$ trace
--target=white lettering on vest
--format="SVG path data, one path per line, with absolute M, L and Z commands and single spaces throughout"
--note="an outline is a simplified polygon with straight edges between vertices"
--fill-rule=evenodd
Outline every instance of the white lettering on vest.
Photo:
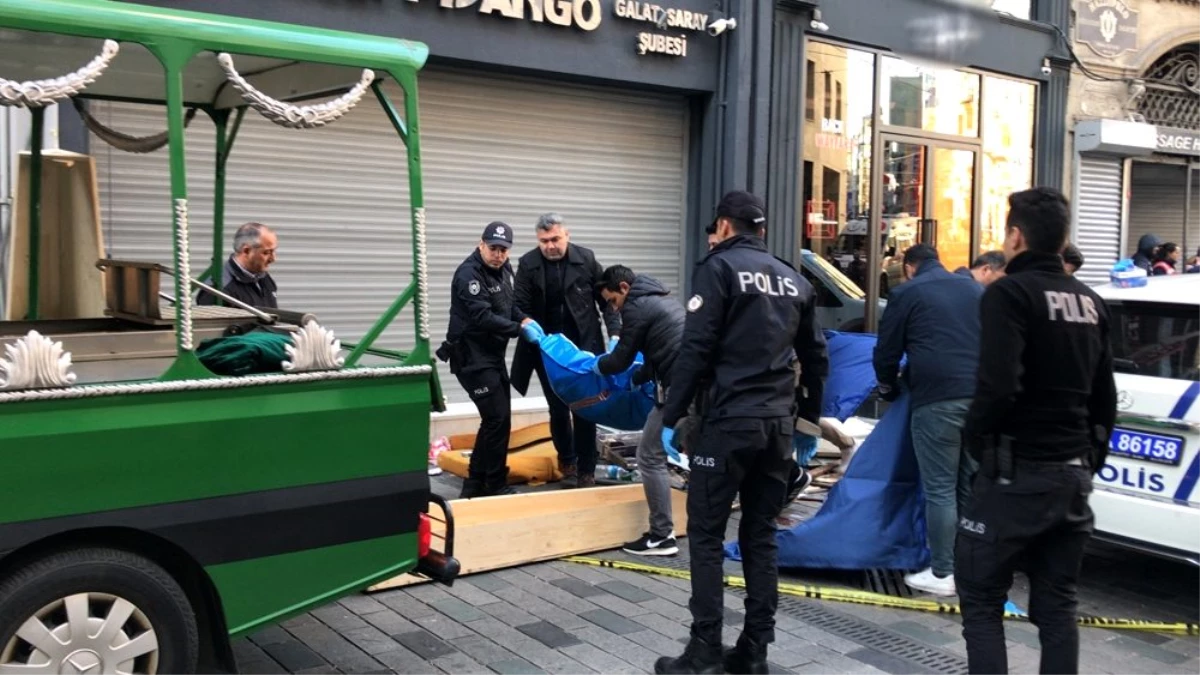
M 1045 292 L 1050 321 L 1089 324 L 1094 325 L 1098 324 L 1098 312 L 1093 299 L 1090 297 L 1072 293 L 1049 290 Z
M 786 276 L 769 276 L 761 272 L 755 273 L 744 271 L 738 271 L 738 281 L 742 293 L 746 293 L 752 288 L 760 294 L 778 297 L 797 297 L 799 292 L 794 280 Z

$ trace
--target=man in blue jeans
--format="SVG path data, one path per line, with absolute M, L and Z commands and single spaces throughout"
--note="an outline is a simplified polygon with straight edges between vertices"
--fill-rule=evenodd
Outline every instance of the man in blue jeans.
M 968 502 L 972 477 L 978 466 L 962 447 L 961 432 L 974 393 L 981 335 L 979 308 L 983 287 L 970 278 L 946 271 L 933 247 L 922 243 L 909 248 L 904 257 L 904 272 L 909 281 L 893 289 L 881 320 L 874 356 L 874 366 L 882 398 L 890 401 L 898 397 L 901 359 L 907 354 L 907 366 L 903 375 L 911 396 L 911 434 L 926 499 L 926 519 L 932 567 L 906 576 L 905 581 L 911 588 L 941 596 L 954 595 L 954 552 L 958 512 Z

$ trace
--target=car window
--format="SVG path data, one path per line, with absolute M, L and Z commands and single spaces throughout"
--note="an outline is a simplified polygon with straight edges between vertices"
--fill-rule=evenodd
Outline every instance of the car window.
M 812 273 L 807 267 L 801 266 L 801 274 L 814 288 L 816 295 L 815 300 L 818 307 L 838 308 L 843 305 L 831 291 L 824 281 Z
M 1146 302 L 1109 302 L 1112 319 L 1111 339 L 1117 372 L 1176 379 L 1194 380 L 1200 377 L 1200 316 L 1194 306 Z
M 833 284 L 845 296 L 851 299 L 861 300 L 865 298 L 865 293 L 842 272 L 822 257 L 809 253 L 804 253 L 804 260 L 815 268 L 818 268 L 821 273 L 822 287 L 826 284 Z M 818 286 L 817 282 L 813 281 L 812 277 L 817 276 L 808 270 L 804 270 L 805 275 L 814 286 Z

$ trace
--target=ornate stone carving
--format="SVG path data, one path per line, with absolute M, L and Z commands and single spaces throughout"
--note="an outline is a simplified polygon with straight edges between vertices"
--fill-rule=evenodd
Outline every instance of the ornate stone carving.
M 50 339 L 31 330 L 27 335 L 16 342 L 5 346 L 5 357 L 0 360 L 0 390 L 19 390 L 69 386 L 76 380 L 76 375 L 70 371 L 71 365 L 71 353 L 64 351 L 62 343 Z

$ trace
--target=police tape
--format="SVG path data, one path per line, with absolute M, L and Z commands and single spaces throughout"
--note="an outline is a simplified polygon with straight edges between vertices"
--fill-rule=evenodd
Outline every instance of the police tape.
M 824 587 L 801 584 L 779 583 L 779 593 L 798 597 L 956 615 L 961 613 L 960 606 L 929 600 L 902 598 L 872 592 L 832 587 Z M 1200 623 L 1172 623 L 1080 615 L 1077 620 L 1080 625 L 1104 628 L 1193 635 L 1200 634 Z M 692 577 L 688 571 L 621 561 L 577 556 L 562 558 L 567 562 L 688 580 Z M 726 587 L 745 589 L 745 578 L 725 575 L 722 581 Z M 1026 613 L 1006 609 L 1004 615 L 1006 619 L 1029 620 Z

